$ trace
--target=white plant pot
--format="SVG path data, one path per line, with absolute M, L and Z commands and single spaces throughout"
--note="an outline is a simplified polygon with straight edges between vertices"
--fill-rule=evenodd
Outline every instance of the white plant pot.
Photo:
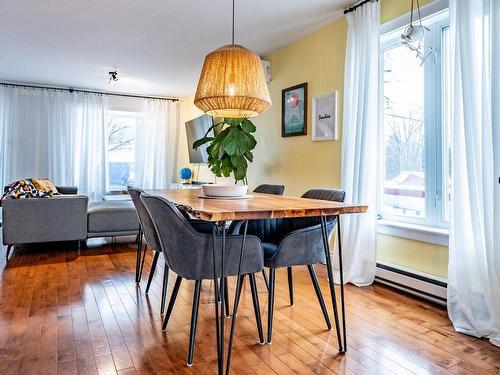
M 210 197 L 242 197 L 247 195 L 248 189 L 248 185 L 234 185 L 212 184 L 205 184 L 201 187 L 204 195 Z

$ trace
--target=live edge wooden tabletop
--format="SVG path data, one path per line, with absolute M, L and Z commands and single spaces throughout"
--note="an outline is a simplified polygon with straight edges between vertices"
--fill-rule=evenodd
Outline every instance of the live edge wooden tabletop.
M 200 198 L 201 190 L 197 189 L 187 189 L 185 190 L 145 190 L 150 194 L 161 196 L 176 204 L 179 208 L 199 219 L 207 221 L 246 220 L 266 218 L 284 218 L 329 215 L 337 215 L 357 213 L 364 213 L 368 210 L 368 205 L 335 202 L 322 200 L 254 193 L 249 194 L 253 197 L 246 199 L 212 199 Z

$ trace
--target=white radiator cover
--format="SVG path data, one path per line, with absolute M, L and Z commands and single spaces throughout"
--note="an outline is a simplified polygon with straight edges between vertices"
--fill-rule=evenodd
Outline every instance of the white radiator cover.
M 405 268 L 400 266 L 378 261 L 376 273 L 376 281 L 378 282 L 420 297 L 442 305 L 446 305 L 447 292 L 445 279 L 432 275 Z

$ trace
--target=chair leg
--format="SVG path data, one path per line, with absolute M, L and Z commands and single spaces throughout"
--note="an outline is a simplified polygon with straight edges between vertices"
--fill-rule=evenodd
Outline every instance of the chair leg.
M 265 271 L 265 269 L 262 270 L 262 274 L 267 290 L 269 290 L 269 283 L 267 275 Z
M 155 251 L 154 257 L 152 263 L 150 271 L 146 288 L 145 293 L 148 294 L 154 275 L 160 253 L 157 251 Z
M 275 274 L 276 270 L 274 269 L 270 269 L 269 276 L 269 282 L 268 305 L 268 323 L 267 330 L 268 328 L 267 336 L 267 340 L 268 344 L 272 344 L 272 330 L 274 303 L 275 281 Z
M 10 254 L 10 252 L 13 247 L 12 243 L 11 245 L 9 245 L 7 246 L 6 259 L 8 259 Z
M 293 286 L 293 280 L 292 267 L 287 267 L 288 283 L 289 291 L 290 305 L 292 306 L 294 305 Z
M 226 276 L 224 279 L 224 292 L 225 310 L 225 317 L 228 318 L 230 317 L 229 304 L 229 299 L 228 284 L 228 280 Z
M 140 272 L 141 262 L 142 242 L 142 233 L 141 229 L 139 229 L 139 233 L 137 238 L 137 242 L 136 261 L 136 273 L 135 280 L 137 284 L 140 282 Z
M 264 339 L 262 323 L 260 311 L 260 307 L 257 288 L 255 276 L 255 274 L 249 274 L 249 278 L 252 296 L 254 310 L 259 337 L 259 343 L 261 344 L 265 344 Z
M 166 296 L 167 292 L 168 282 L 169 269 L 166 263 L 165 262 L 164 269 L 163 282 L 162 289 L 161 308 L 161 315 L 163 315 L 165 310 Z
M 172 293 L 168 307 L 162 327 L 162 330 L 165 331 L 167 327 L 168 322 L 173 309 L 180 285 L 182 280 L 182 276 L 177 276 L 177 277 Z
M 195 345 L 196 331 L 198 315 L 200 296 L 200 291 L 202 280 L 195 280 L 195 287 L 194 291 L 192 311 L 190 331 L 189 348 L 187 365 L 191 367 L 193 363 L 194 349 Z
M 147 242 L 146 244 L 144 240 L 144 247 L 142 255 L 142 259 L 140 268 L 139 273 L 139 283 L 142 276 L 145 260 L 147 253 Z
M 329 330 L 331 330 L 331 324 L 327 310 L 317 278 L 314 267 L 313 265 L 307 265 L 308 269 L 315 291 L 316 295 L 323 313 L 328 329 Z

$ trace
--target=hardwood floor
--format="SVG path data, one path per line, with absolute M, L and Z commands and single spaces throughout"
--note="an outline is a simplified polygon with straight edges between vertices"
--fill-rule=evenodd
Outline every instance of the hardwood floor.
M 94 240 L 87 248 L 80 251 L 62 246 L 16 248 L 8 265 L 5 261 L 5 248 L 0 253 L 0 375 L 19 374 L 216 374 L 216 355 L 214 329 L 213 288 L 210 282 L 203 283 L 202 288 L 194 367 L 186 367 L 191 308 L 194 282 L 183 281 L 167 332 L 161 332 L 162 318 L 159 313 L 162 270 L 158 270 L 150 293 L 146 297 L 144 290 L 152 256 L 148 255 L 140 288 L 135 286 L 135 246 L 131 243 L 108 243 Z M 487 341 L 459 334 L 454 331 L 444 309 L 399 293 L 380 285 L 358 288 L 350 285 L 346 287 L 348 338 L 348 354 L 338 355 L 335 331 L 327 331 L 306 268 L 294 268 L 295 306 L 289 307 L 286 270 L 277 271 L 274 336 L 272 345 L 259 345 L 248 280 L 245 284 L 240 305 L 232 363 L 232 374 L 446 374 L 500 374 L 500 350 Z M 261 275 L 257 276 L 262 314 L 265 323 L 267 295 Z M 331 307 L 324 269 L 317 267 L 324 296 L 330 311 Z M 169 281 L 169 296 L 176 276 L 171 273 Z M 234 280 L 230 280 L 230 299 L 234 294 Z

